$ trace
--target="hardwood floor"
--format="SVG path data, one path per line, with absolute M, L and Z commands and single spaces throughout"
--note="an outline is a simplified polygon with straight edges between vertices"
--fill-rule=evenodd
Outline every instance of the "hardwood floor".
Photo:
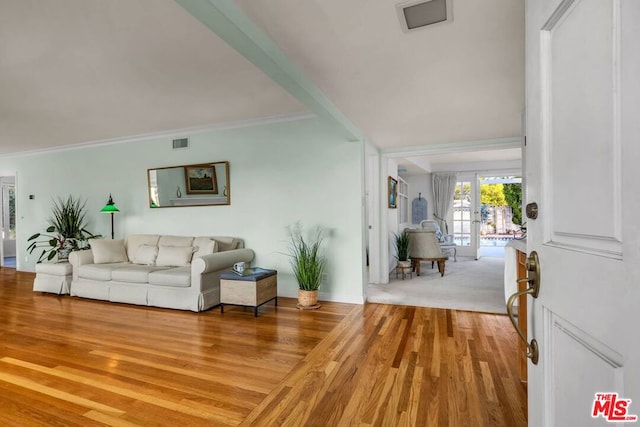
M 323 302 L 320 311 L 299 311 L 292 299 L 280 298 L 277 311 L 271 303 L 261 307 L 258 319 L 249 308 L 227 307 L 223 316 L 218 309 L 197 313 L 123 305 L 31 292 L 33 275 L 0 268 L 0 425 L 103 425 L 120 426 L 143 425 L 369 425 L 526 426 L 526 390 L 518 379 L 516 334 L 506 316 L 446 310 L 372 304 L 364 306 Z

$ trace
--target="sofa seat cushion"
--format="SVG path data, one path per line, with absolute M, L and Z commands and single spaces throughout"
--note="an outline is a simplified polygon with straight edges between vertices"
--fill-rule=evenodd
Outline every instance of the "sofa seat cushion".
M 111 274 L 111 279 L 118 282 L 141 283 L 148 283 L 148 278 L 149 274 L 155 271 L 167 269 L 169 267 L 161 267 L 150 265 L 144 265 L 130 264 L 117 269 L 115 269 Z
M 104 264 L 85 264 L 78 267 L 78 277 L 81 278 L 102 281 L 108 281 L 112 279 L 112 272 L 117 269 L 126 266 L 130 263 L 106 263 Z
M 179 287 L 191 287 L 191 269 L 190 265 L 185 267 L 181 267 L 166 269 L 168 270 L 157 271 L 150 273 L 148 277 L 148 282 L 150 285 Z

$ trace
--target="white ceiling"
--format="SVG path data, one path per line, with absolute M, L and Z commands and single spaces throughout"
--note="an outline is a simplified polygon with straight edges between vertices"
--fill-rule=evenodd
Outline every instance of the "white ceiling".
M 178 129 L 302 113 L 310 109 L 287 92 L 172 0 L 0 0 L 0 154 Z M 517 0 L 454 0 L 454 22 L 406 33 L 401 30 L 395 10 L 396 2 L 355 0 L 237 0 L 239 8 L 275 42 L 293 64 L 324 93 L 327 98 L 375 144 L 383 149 L 517 136 L 521 134 L 521 114 L 524 103 L 524 3 Z
M 0 153 L 44 148 L 210 124 L 245 120 L 304 111 L 308 110 L 172 0 L 0 0 Z
M 245 13 L 271 37 L 295 64 L 320 87 L 346 116 L 378 145 L 387 148 L 517 136 L 521 134 L 521 119 L 524 106 L 524 2 L 509 0 L 453 0 L 453 22 L 424 28 L 408 33 L 402 31 L 395 8 L 400 1 L 378 0 L 271 0 L 267 1 L 237 0 Z

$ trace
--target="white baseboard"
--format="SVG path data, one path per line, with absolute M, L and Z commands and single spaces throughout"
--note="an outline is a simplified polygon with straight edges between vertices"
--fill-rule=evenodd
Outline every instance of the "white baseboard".
M 319 301 L 325 301 L 345 303 L 362 305 L 365 301 L 362 295 L 359 296 L 342 294 L 332 293 L 327 293 L 319 292 L 318 297 Z M 297 290 L 279 289 L 278 294 L 279 297 L 296 298 L 298 297 Z

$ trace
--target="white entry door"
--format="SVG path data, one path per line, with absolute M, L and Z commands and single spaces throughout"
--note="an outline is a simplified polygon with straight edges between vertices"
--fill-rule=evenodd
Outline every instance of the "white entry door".
M 640 0 L 529 0 L 527 4 L 526 30 L 527 110 L 526 168 L 527 202 L 538 202 L 538 219 L 528 219 L 528 251 L 538 252 L 541 270 L 539 295 L 536 300 L 529 297 L 529 339 L 536 339 L 541 353 L 538 365 L 529 363 L 529 426 L 579 426 L 604 425 L 640 414 L 640 222 L 636 214 L 640 211 L 640 195 L 637 186 L 640 181 Z

